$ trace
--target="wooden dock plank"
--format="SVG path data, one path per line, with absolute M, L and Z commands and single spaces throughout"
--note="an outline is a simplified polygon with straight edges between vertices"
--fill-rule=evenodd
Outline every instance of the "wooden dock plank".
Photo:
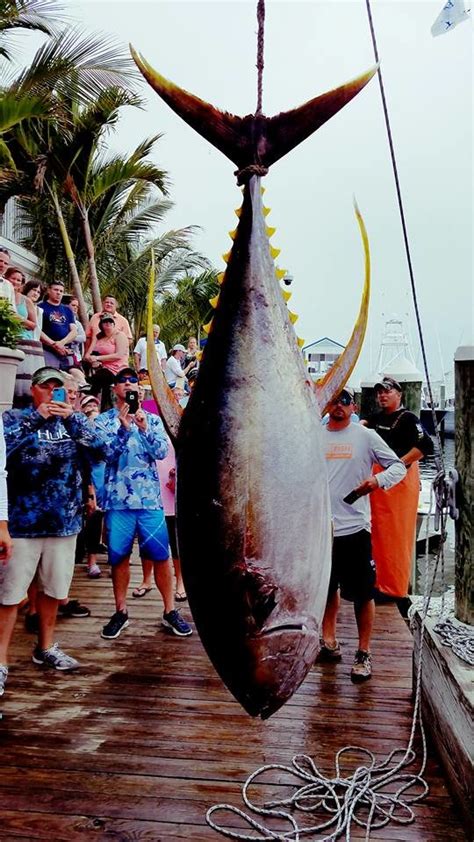
M 352 685 L 349 674 L 356 639 L 351 607 L 343 606 L 340 629 L 344 658 L 338 665 L 316 665 L 292 700 L 268 722 L 250 719 L 232 698 L 210 666 L 197 635 L 182 641 L 160 629 L 161 604 L 155 590 L 142 600 L 129 600 L 130 626 L 117 641 L 102 641 L 99 630 L 113 611 L 112 588 L 107 575 L 97 582 L 86 579 L 83 566 L 77 565 L 72 595 L 91 607 L 91 618 L 61 620 L 58 624 L 59 644 L 81 661 L 81 671 L 68 675 L 38 669 L 29 661 L 33 639 L 23 631 L 23 618 L 19 618 L 12 650 L 12 664 L 0 722 L 0 840 L 45 839 L 69 842 L 80 840 L 215 840 L 219 838 L 205 823 L 206 809 L 220 801 L 241 806 L 240 787 L 250 773 L 265 763 L 289 764 L 294 754 L 307 753 L 326 774 L 333 774 L 335 753 L 344 745 L 363 745 L 382 759 L 389 751 L 406 746 L 411 727 L 412 705 L 411 669 L 412 637 L 394 606 L 378 608 L 374 637 L 374 677 L 367 685 Z M 407 827 L 393 824 L 373 832 L 370 839 L 427 842 L 465 838 L 436 757 L 429 756 L 426 775 L 431 788 L 428 798 L 415 807 L 416 821 Z M 277 773 L 270 786 L 276 792 L 286 791 L 284 774 Z M 135 562 L 132 579 L 135 586 L 141 569 Z M 351 838 L 364 839 L 364 831 L 356 830 Z M 231 818 L 232 826 L 243 828 L 241 821 Z M 191 619 L 186 605 L 182 613 Z

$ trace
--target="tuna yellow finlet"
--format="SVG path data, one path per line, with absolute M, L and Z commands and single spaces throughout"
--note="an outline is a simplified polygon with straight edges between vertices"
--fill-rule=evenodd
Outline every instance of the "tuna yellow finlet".
M 240 207 L 236 209 L 235 208 L 234 212 L 238 218 L 240 218 L 242 211 L 242 207 Z
M 269 238 L 272 237 L 276 230 L 276 228 L 274 227 L 267 226 L 265 227 L 266 233 Z
M 228 263 L 230 256 L 231 252 L 230 251 L 222 255 L 222 259 L 223 259 L 225 263 Z
M 275 273 L 277 280 L 282 280 L 287 274 L 287 270 L 285 269 L 281 269 L 277 267 L 275 270 Z
M 263 216 L 266 217 L 271 212 L 271 208 L 263 206 L 262 208 Z
M 287 302 L 289 301 L 293 293 L 287 290 L 281 290 L 281 292 L 283 299 Z
M 237 233 L 237 229 L 235 229 L 233 230 L 228 232 L 231 239 L 234 241 Z
M 295 324 L 299 317 L 298 314 L 291 312 L 293 311 L 288 310 L 289 317 L 292 324 Z
M 225 272 L 221 272 L 217 274 L 216 278 L 219 285 L 222 285 L 225 276 Z
M 263 186 L 261 186 L 260 190 L 262 197 L 266 191 L 266 188 Z
M 218 300 L 219 299 L 219 295 L 216 295 L 216 296 L 208 300 L 214 310 L 217 306 Z
M 297 337 L 297 343 L 300 348 L 304 347 L 305 341 L 303 338 Z
M 203 329 L 207 335 L 208 334 L 209 334 L 211 329 L 212 323 L 212 319 L 211 321 L 206 324 L 207 325 L 203 325 Z
M 280 249 L 270 246 L 270 253 L 273 259 L 276 259 L 280 253 L 281 251 Z

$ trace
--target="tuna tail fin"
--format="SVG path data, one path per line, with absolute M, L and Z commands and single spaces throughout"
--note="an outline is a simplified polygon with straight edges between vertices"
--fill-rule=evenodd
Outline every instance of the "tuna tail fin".
M 368 238 L 364 222 L 357 205 L 354 199 L 354 207 L 363 243 L 365 259 L 365 279 L 363 293 L 358 317 L 351 336 L 344 351 L 324 377 L 315 384 L 316 397 L 322 416 L 327 412 L 332 398 L 339 393 L 347 382 L 357 362 L 363 343 L 367 326 L 370 294 L 370 278 L 371 270 Z
M 147 363 L 153 395 L 160 412 L 165 428 L 174 446 L 177 439 L 182 413 L 182 409 L 175 399 L 165 379 L 156 351 L 153 334 L 153 310 L 155 283 L 155 262 L 153 248 L 151 254 L 150 276 L 148 292 L 147 335 Z
M 354 80 L 311 100 L 297 108 L 268 118 L 260 114 L 241 117 L 221 111 L 198 97 L 179 87 L 154 70 L 148 62 L 130 46 L 132 56 L 143 76 L 163 100 L 189 125 L 237 165 L 240 171 L 253 165 L 266 169 L 309 136 L 341 109 L 346 104 L 367 84 L 376 71 L 376 66 Z

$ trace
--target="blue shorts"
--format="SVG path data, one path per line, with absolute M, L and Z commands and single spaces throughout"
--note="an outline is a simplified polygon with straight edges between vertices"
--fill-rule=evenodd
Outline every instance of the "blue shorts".
M 131 554 L 135 535 L 138 539 L 140 557 L 155 562 L 167 560 L 170 556 L 168 534 L 163 509 L 155 510 L 138 509 L 136 510 L 110 510 L 105 513 L 105 523 L 107 531 L 108 549 L 108 560 L 111 565 L 116 565 Z

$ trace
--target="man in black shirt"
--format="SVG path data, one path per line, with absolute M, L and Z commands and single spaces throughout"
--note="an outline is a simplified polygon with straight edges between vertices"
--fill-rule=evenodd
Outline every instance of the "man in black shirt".
M 433 453 L 433 442 L 422 426 L 418 417 L 402 406 L 402 388 L 399 382 L 385 375 L 374 387 L 380 411 L 370 416 L 364 423 L 370 428 L 374 429 L 395 452 L 408 469 L 406 479 L 388 491 L 377 490 L 371 497 L 373 557 L 376 563 L 377 578 L 376 587 L 382 598 L 403 598 L 407 595 L 414 546 L 419 492 L 419 479 L 418 460 Z
M 402 407 L 402 389 L 399 383 L 391 377 L 386 376 L 379 382 L 375 384 L 374 388 L 381 411 L 370 416 L 366 422 L 366 426 L 375 430 L 396 453 L 407 467 L 422 458 L 433 453 L 433 442 L 422 426 L 418 416 Z

